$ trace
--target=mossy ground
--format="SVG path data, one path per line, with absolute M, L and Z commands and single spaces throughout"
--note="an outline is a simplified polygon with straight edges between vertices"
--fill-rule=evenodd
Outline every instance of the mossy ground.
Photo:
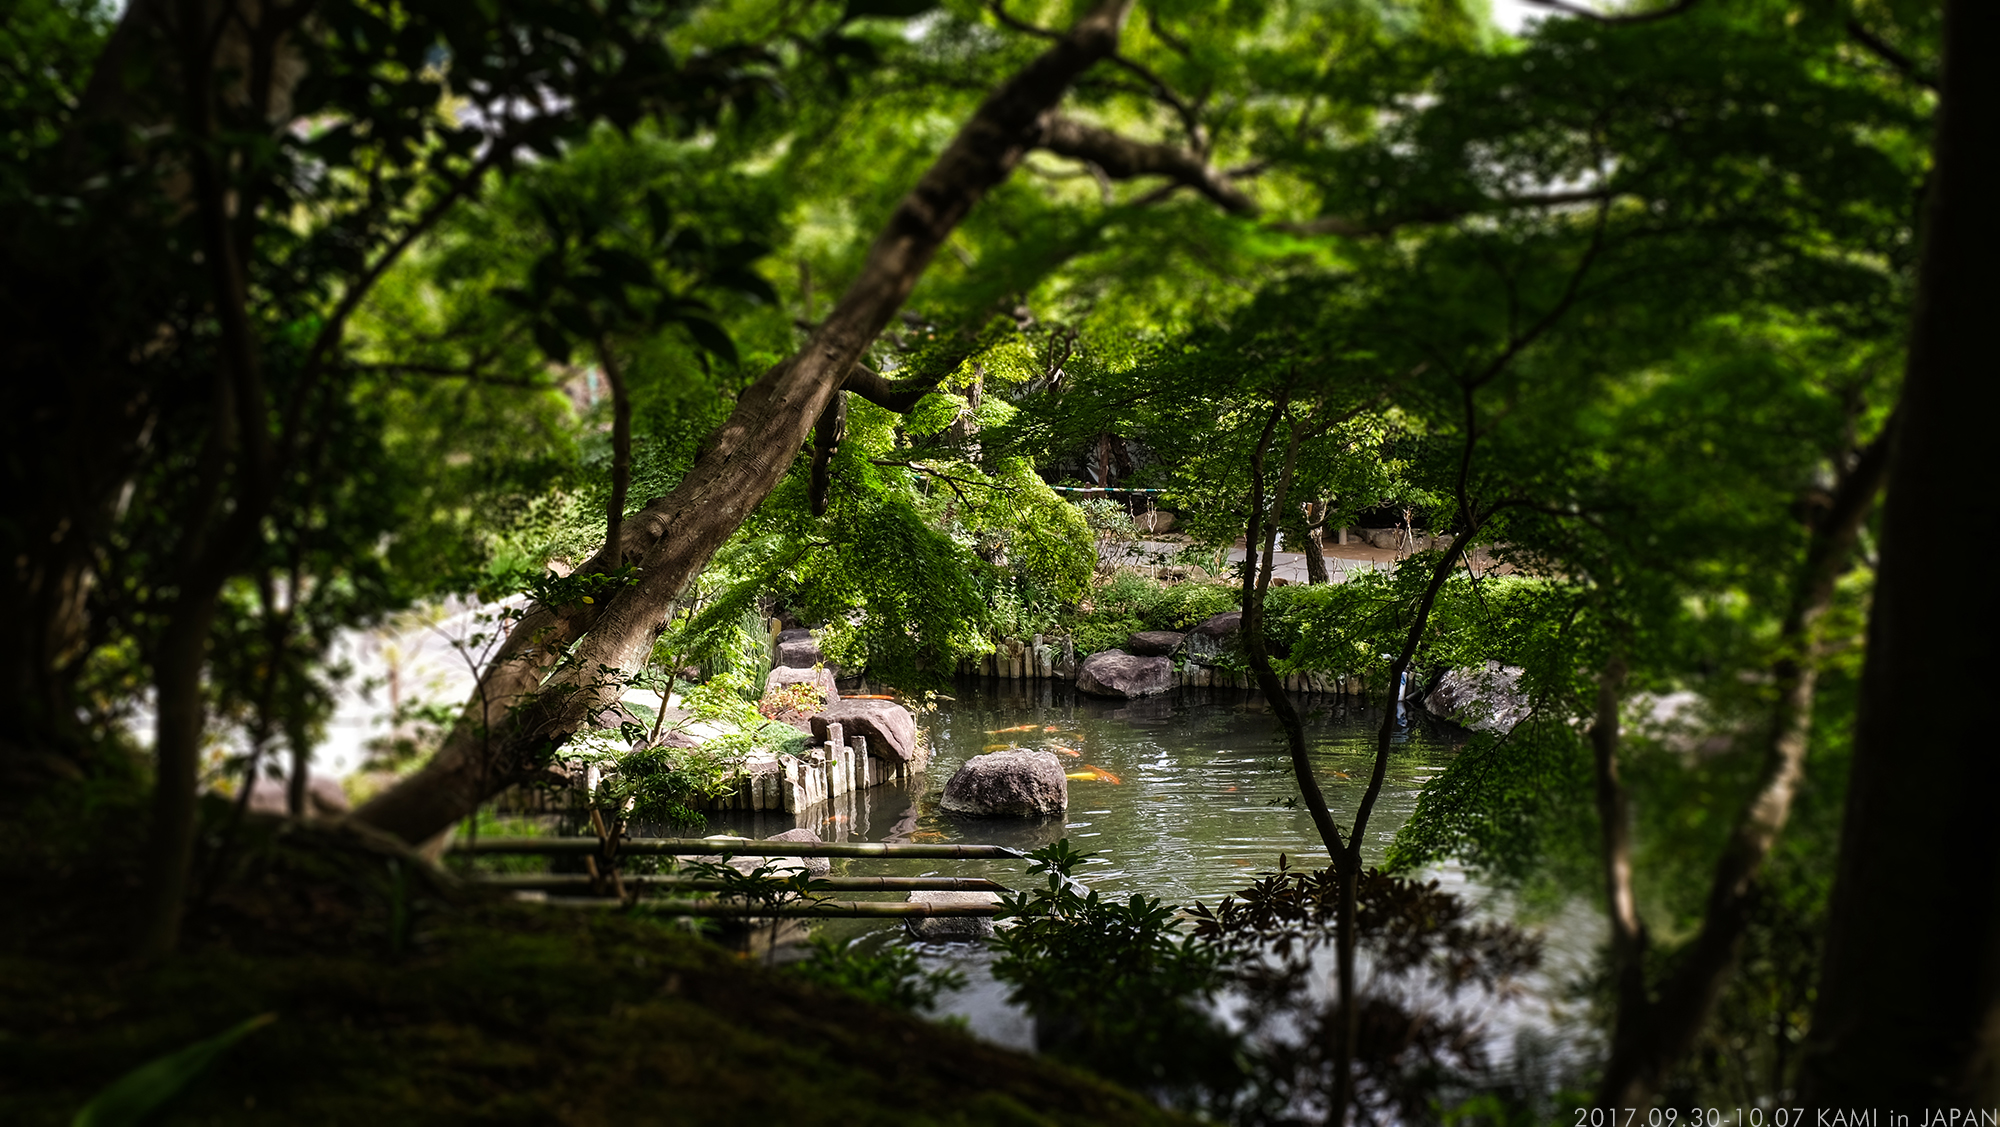
M 88 861 L 38 866 L 31 911 L 0 931 L 0 1123 L 64 1124 L 96 1091 L 131 1068 L 268 1011 L 279 1019 L 240 1043 L 171 1108 L 163 1123 L 408 1124 L 1136 1124 L 1180 1121 L 1130 1093 L 1056 1063 L 999 1050 L 959 1032 L 817 987 L 657 921 L 611 912 L 516 903 L 454 887 L 403 867 L 365 840 L 259 822 L 234 847 L 204 905 L 190 917 L 183 953 L 153 966 L 124 961 L 121 940 L 131 919 L 130 858 L 99 849 Z

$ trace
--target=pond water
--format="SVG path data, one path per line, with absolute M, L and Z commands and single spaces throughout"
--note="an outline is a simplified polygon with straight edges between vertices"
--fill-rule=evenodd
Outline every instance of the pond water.
M 962 681 L 934 713 L 920 717 L 934 748 L 933 765 L 917 785 L 864 790 L 801 822 L 828 840 L 989 843 L 1032 849 L 1066 836 L 1073 847 L 1092 855 L 1076 874 L 1089 888 L 1122 898 L 1136 892 L 1181 905 L 1218 900 L 1275 867 L 1283 853 L 1298 867 L 1320 867 L 1326 859 L 1292 774 L 1281 730 L 1261 696 L 1236 690 L 1192 690 L 1136 702 L 1100 701 L 1045 683 L 988 681 Z M 1043 823 L 955 818 L 937 808 L 944 783 L 965 759 L 1009 745 L 1055 749 L 1069 772 L 1094 776 L 1071 780 L 1068 817 Z M 1321 787 L 1338 822 L 1350 826 L 1372 766 L 1381 712 L 1337 697 L 1301 697 L 1301 706 Z M 1367 832 L 1364 855 L 1377 862 L 1412 811 L 1423 784 L 1443 770 L 1453 754 L 1453 735 L 1418 715 L 1395 734 L 1386 781 Z M 990 977 L 991 955 L 980 945 L 936 944 L 920 947 L 931 964 L 950 963 L 967 976 L 968 986 L 942 1003 L 943 1012 L 964 1016 L 977 1034 L 1013 1047 L 1032 1047 L 1028 1017 L 1005 1003 L 1005 989 Z M 1016 889 L 1024 886 L 1025 864 L 1008 861 L 834 859 L 836 874 L 986 876 Z M 869 945 L 911 942 L 897 921 L 823 922 L 820 933 Z M 704 832 L 766 836 L 791 824 L 742 813 L 715 817 Z M 1491 901 L 1453 866 L 1432 874 L 1456 890 Z

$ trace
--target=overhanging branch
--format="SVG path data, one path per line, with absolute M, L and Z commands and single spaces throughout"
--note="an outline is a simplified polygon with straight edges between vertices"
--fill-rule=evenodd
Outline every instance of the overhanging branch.
M 1134 140 L 1104 128 L 1055 114 L 1046 121 L 1038 147 L 1058 155 L 1092 163 L 1114 180 L 1154 176 L 1166 177 L 1178 185 L 1195 189 L 1228 212 L 1252 216 L 1261 211 L 1257 204 L 1225 175 L 1192 151 L 1173 146 Z

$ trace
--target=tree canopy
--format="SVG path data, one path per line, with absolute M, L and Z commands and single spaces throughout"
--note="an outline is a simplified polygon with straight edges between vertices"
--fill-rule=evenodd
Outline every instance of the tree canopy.
M 1527 897 L 1595 897 L 1608 913 L 1606 1106 L 1725 1090 L 1713 1044 L 1795 1086 L 1838 849 L 1857 849 L 1847 785 L 1879 635 L 1878 573 L 1896 541 L 1874 510 L 1933 415 L 1912 414 L 1904 374 L 1940 233 L 1939 104 L 1989 130 L 1990 112 L 1953 99 L 1941 12 L 1908 0 L 1645 4 L 1601 10 L 1555 1 L 1517 36 L 1453 0 L 799 2 L 795 0 L 189 3 L 26 0 L 0 42 L 0 274 L 10 581 L 0 602 L 0 747 L 10 776 L 35 782 L 147 764 L 154 789 L 147 950 L 174 947 L 209 756 L 249 773 L 281 745 L 301 781 L 338 687 L 337 638 L 425 600 L 525 598 L 429 759 L 355 816 L 417 844 L 543 767 L 634 681 L 720 661 L 773 608 L 820 627 L 828 660 L 910 690 L 939 687 L 1006 636 L 1098 641 L 1146 621 L 1106 579 L 1090 513 L 1062 496 L 1072 466 L 1143 489 L 1176 514 L 1192 562 L 1244 543 L 1238 586 L 1202 585 L 1180 608 L 1242 605 L 1250 669 L 1283 715 L 1279 677 L 1325 671 L 1385 684 L 1499 664 L 1519 670 L 1529 718 L 1468 739 L 1383 862 L 1404 871 L 1452 859 Z M 1275 543 L 1387 513 L 1425 539 L 1391 574 L 1273 587 Z M 1338 828 L 1299 768 L 1352 916 L 1379 769 L 1357 824 Z

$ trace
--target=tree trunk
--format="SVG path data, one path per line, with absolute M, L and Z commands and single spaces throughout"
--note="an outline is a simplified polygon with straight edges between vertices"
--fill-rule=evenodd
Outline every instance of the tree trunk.
M 1965 554 L 1964 538 L 2000 526 L 2000 503 L 1992 486 L 1991 431 L 2000 413 L 1991 353 L 1989 275 L 2000 254 L 2000 138 L 1993 127 L 2000 100 L 2000 6 L 1974 0 L 1951 0 L 1946 6 L 1942 101 L 1898 436 L 1890 460 L 1879 570 L 1870 620 L 1845 819 L 1819 991 L 1803 1067 L 1802 1096 L 1812 1106 L 1868 1106 L 1897 1111 L 2000 1104 L 2000 838 L 1991 821 L 2000 775 L 1988 718 L 1979 707 L 1932 707 L 1943 675 L 1977 695 L 1997 683 L 1992 632 L 2000 618 L 2000 594 Z
M 1778 690 L 1757 787 L 1739 817 L 1715 870 L 1700 932 L 1655 1001 L 1648 997 L 1643 974 L 1644 937 L 1630 903 L 1630 862 L 1623 794 L 1615 772 L 1616 716 L 1601 705 L 1592 743 L 1609 722 L 1609 746 L 1599 749 L 1599 809 L 1605 825 L 1605 861 L 1610 890 L 1619 1009 L 1612 1050 L 1596 1100 L 1601 1108 L 1649 1107 L 1671 1068 L 1689 1051 L 1733 972 L 1737 949 L 1755 904 L 1762 867 L 1786 821 L 1793 798 L 1804 779 L 1819 656 L 1818 623 L 1829 607 L 1865 520 L 1882 485 L 1897 424 L 1894 420 L 1841 476 L 1830 509 L 1816 521 L 1779 638 L 1781 656 L 1773 670 Z
M 853 377 L 856 362 L 901 305 L 945 239 L 988 189 L 1000 183 L 1039 140 L 1052 111 L 1081 72 L 1113 52 L 1131 0 L 1105 0 L 985 102 L 898 207 L 871 248 L 863 270 L 797 355 L 773 368 L 746 390 L 680 485 L 627 521 L 623 554 L 641 561 L 637 583 L 589 610 L 538 608 L 516 627 L 445 745 L 425 768 L 362 807 L 354 817 L 414 842 L 430 839 L 472 812 L 484 798 L 545 759 L 601 701 L 617 694 L 597 671 L 630 667 L 675 595 L 781 480 L 822 414 L 844 384 L 873 399 Z M 569 659 L 545 687 L 541 681 L 559 656 Z
M 1323 503 L 1315 502 L 1308 505 L 1301 528 L 1300 539 L 1309 585 L 1327 584 L 1330 580 L 1324 553 L 1323 542 L 1328 507 Z
M 137 947 L 143 957 L 157 957 L 171 952 L 177 944 L 192 855 L 199 762 L 206 715 L 202 679 L 210 630 L 215 616 L 219 583 L 213 589 L 184 595 L 177 602 L 154 656 L 156 771 L 152 808 L 152 827 L 146 859 L 148 900 Z

